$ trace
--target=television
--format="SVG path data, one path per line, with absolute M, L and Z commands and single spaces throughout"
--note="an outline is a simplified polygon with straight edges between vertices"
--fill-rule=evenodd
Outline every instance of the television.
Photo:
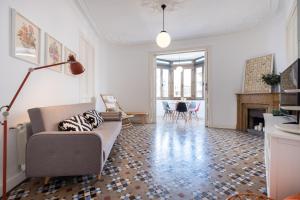
M 280 87 L 281 85 L 280 100 L 280 108 L 289 112 L 290 115 L 297 117 L 297 121 L 299 121 L 298 110 L 299 110 L 300 102 L 300 68 L 299 63 L 300 65 L 300 59 L 298 59 L 288 67 L 280 74 L 281 80 Z

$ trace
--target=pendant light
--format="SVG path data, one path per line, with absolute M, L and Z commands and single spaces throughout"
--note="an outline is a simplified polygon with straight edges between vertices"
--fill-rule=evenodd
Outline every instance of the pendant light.
M 162 31 L 158 34 L 156 38 L 156 42 L 159 47 L 164 48 L 168 47 L 171 41 L 171 38 L 169 34 L 165 31 L 164 26 L 164 11 L 166 7 L 166 5 L 164 4 L 162 4 L 161 7 L 163 11 L 163 27 Z
M 176 67 L 176 71 L 177 70 L 181 73 L 183 71 L 183 67 L 181 65 L 180 55 L 179 58 L 179 66 Z

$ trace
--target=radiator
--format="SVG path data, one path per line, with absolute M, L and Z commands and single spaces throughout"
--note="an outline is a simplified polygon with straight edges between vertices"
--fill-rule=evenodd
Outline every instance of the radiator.
M 18 126 L 17 124 L 16 130 L 17 148 L 17 160 L 19 168 L 23 171 L 25 171 L 25 155 L 26 151 L 27 135 L 27 126 L 28 128 L 27 124 L 19 124 Z

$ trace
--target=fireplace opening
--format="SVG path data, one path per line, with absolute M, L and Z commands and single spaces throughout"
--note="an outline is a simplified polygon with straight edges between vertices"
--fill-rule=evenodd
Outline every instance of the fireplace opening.
M 266 113 L 266 109 L 262 108 L 250 108 L 252 109 L 248 109 L 248 123 L 247 128 L 248 132 L 251 132 L 262 133 L 264 129 L 265 124 L 264 120 L 263 113 Z

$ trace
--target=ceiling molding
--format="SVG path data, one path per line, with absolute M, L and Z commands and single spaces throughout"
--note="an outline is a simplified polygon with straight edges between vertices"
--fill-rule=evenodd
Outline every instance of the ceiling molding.
M 113 44 L 122 44 L 126 45 L 135 44 L 143 44 L 141 43 L 130 43 L 120 39 L 121 38 L 115 38 L 111 36 L 104 31 L 103 32 L 103 27 L 99 27 L 99 25 L 96 25 L 95 20 L 90 13 L 91 13 L 87 5 L 86 0 L 73 0 L 76 6 L 85 18 L 90 25 L 93 30 L 99 38 L 102 38 L 109 42 Z
M 90 13 L 87 5 L 85 0 L 73 0 L 74 3 L 88 23 L 91 27 L 94 32 L 95 32 L 97 36 L 101 38 L 105 38 L 104 33 L 101 32 L 97 26 L 95 22 L 89 13 Z
M 265 0 L 265 8 L 268 8 L 268 14 L 261 14 L 256 17 L 250 17 L 254 15 L 245 16 L 242 20 L 238 18 L 235 23 L 231 23 L 231 26 L 220 28 L 217 26 L 220 22 L 209 24 L 205 23 L 201 26 L 193 27 L 189 26 L 189 30 L 184 33 L 180 32 L 170 21 L 171 15 L 173 20 L 180 19 L 178 12 L 186 13 L 188 10 L 193 8 L 193 0 L 142 0 L 132 1 L 118 5 L 116 12 L 120 13 L 120 16 L 114 16 L 109 14 L 109 9 L 115 6 L 109 1 L 105 1 L 73 0 L 80 11 L 97 35 L 99 37 L 104 39 L 113 44 L 124 45 L 141 45 L 155 42 L 155 33 L 152 32 L 157 28 L 158 21 L 157 12 L 162 12 L 159 5 L 162 3 L 167 3 L 170 13 L 167 19 L 167 27 L 174 38 L 172 40 L 182 40 L 195 39 L 203 37 L 207 37 L 225 35 L 242 31 L 252 28 L 262 23 L 280 10 L 280 0 Z M 133 30 L 137 30 L 137 27 L 141 27 L 143 37 L 134 38 L 137 36 Z M 121 29 L 114 28 L 105 21 L 110 16 L 116 28 L 120 26 Z M 181 21 L 183 23 L 190 18 L 187 18 Z M 123 24 L 127 24 L 128 19 L 128 28 Z M 139 12 L 137 10 L 141 9 L 145 9 Z M 133 11 L 138 13 L 132 15 Z M 209 6 L 215 5 L 212 2 Z M 99 13 L 97 7 L 95 5 L 99 6 Z M 122 17 L 119 20 L 118 17 Z M 175 33 L 171 32 L 175 30 Z M 230 16 L 228 19 L 231 20 Z

